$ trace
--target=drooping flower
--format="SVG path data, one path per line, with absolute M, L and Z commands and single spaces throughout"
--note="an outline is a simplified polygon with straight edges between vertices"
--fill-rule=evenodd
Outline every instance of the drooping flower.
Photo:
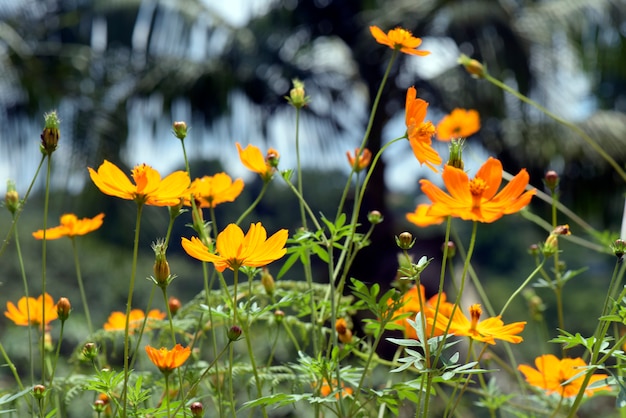
M 414 212 L 406 214 L 406 219 L 410 222 L 419 227 L 425 227 L 433 225 L 438 225 L 442 223 L 446 218 L 443 216 L 433 216 L 428 213 L 431 205 L 427 204 L 419 204 L 416 208 Z
M 370 26 L 370 31 L 372 35 L 378 43 L 385 45 L 392 49 L 397 50 L 403 53 L 411 55 L 425 56 L 430 54 L 430 51 L 418 50 L 416 49 L 422 44 L 422 39 L 413 36 L 411 32 L 402 28 L 397 28 L 389 30 L 386 35 L 378 26 Z
M 366 148 L 361 153 L 359 148 L 355 148 L 354 155 L 347 151 L 346 154 L 350 167 L 354 169 L 357 173 L 367 168 L 371 162 L 372 154 L 370 150 Z M 354 164 L 356 160 L 356 165 Z
M 106 331 L 117 331 L 125 329 L 126 315 L 124 312 L 115 311 L 111 313 L 103 327 Z M 129 318 L 129 332 L 133 333 L 133 331 L 141 328 L 143 322 L 146 317 L 145 313 L 140 309 L 134 309 L 130 311 Z M 153 309 L 148 312 L 148 320 L 145 328 L 149 330 L 150 320 L 163 320 L 167 315 L 157 309 Z
M 216 242 L 216 254 L 211 253 L 201 240 L 193 236 L 191 240 L 182 237 L 182 246 L 189 255 L 199 260 L 213 263 L 217 271 L 222 272 L 227 268 L 234 270 L 242 266 L 257 267 L 262 267 L 282 257 L 286 252 L 285 244 L 288 237 L 287 229 L 281 229 L 269 238 L 265 229 L 260 222 L 252 225 L 245 237 L 241 228 L 235 224 L 229 224 L 223 231 L 218 234 Z
M 184 364 L 191 354 L 191 347 L 183 347 L 179 344 L 176 344 L 171 351 L 163 347 L 159 349 L 154 348 L 149 345 L 145 347 L 146 352 L 151 361 L 157 366 L 162 373 L 167 374 Z
M 572 380 L 569 380 L 582 372 L 587 365 L 585 361 L 581 358 L 565 358 L 560 360 L 555 356 L 551 354 L 548 354 L 537 357 L 535 360 L 536 369 L 524 364 L 518 366 L 518 370 L 525 376 L 527 382 L 531 385 L 545 390 L 547 394 L 557 393 L 561 396 L 565 398 L 576 396 L 579 392 L 585 377 L 584 373 Z M 602 380 L 608 378 L 608 374 L 602 374 L 592 374 L 587 386 Z M 595 392 L 608 389 L 608 386 L 599 386 L 593 388 L 585 387 L 585 395 L 592 396 Z
M 70 238 L 77 236 L 84 235 L 95 230 L 99 229 L 103 222 L 104 213 L 101 213 L 92 218 L 88 218 L 78 219 L 75 214 L 65 214 L 60 217 L 60 225 L 46 230 L 46 240 L 55 240 L 66 236 Z M 43 239 L 44 233 L 43 229 L 32 233 L 34 238 L 39 239 Z
M 442 160 L 438 153 L 432 147 L 432 137 L 435 133 L 435 126 L 429 121 L 424 121 L 425 119 L 428 106 L 427 102 L 421 99 L 417 98 L 417 93 L 415 87 L 410 87 L 407 91 L 406 97 L 405 114 L 405 121 L 407 128 L 407 136 L 411 147 L 416 158 L 421 164 L 425 164 L 432 170 L 437 172 L 435 166 L 441 164 Z
M 535 189 L 524 192 L 530 177 L 524 168 L 498 193 L 498 189 L 501 183 L 503 170 L 501 162 L 491 156 L 478 171 L 475 177 L 471 180 L 463 170 L 447 165 L 443 169 L 443 180 L 450 195 L 446 193 L 429 181 L 424 179 L 420 181 L 422 191 L 428 196 L 432 203 L 428 214 L 432 216 L 451 216 L 463 219 L 490 223 L 495 221 L 504 215 L 518 212 L 528 204 L 535 193 Z
M 458 307 L 451 318 L 441 313 L 434 319 L 432 315 L 427 315 L 427 321 L 430 326 L 435 322 L 435 328 L 443 332 L 449 326 L 448 333 L 458 336 L 467 336 L 474 340 L 484 342 L 493 345 L 495 344 L 495 338 L 517 344 L 523 341 L 523 338 L 517 334 L 521 333 L 525 326 L 526 322 L 514 322 L 505 326 L 500 316 L 492 317 L 479 322 L 482 311 L 480 304 L 475 304 L 470 306 L 470 320 L 465 316 Z
M 40 326 L 45 320 L 45 325 L 58 318 L 57 307 L 51 295 L 47 293 L 39 296 L 36 300 L 34 297 L 24 297 L 20 298 L 16 307 L 11 301 L 7 302 L 7 309 L 4 314 L 9 319 L 19 326 L 24 326 L 35 325 Z
M 405 338 L 412 339 L 418 339 L 418 335 L 414 327 L 407 320 L 415 320 L 416 316 L 420 311 L 420 296 L 422 300 L 421 305 L 424 309 L 426 315 L 437 308 L 437 302 L 439 299 L 439 311 L 441 315 L 449 316 L 453 305 L 452 303 L 448 302 L 445 292 L 440 295 L 436 294 L 428 299 L 426 299 L 424 286 L 420 284 L 418 294 L 418 286 L 413 286 L 406 292 L 402 296 L 400 300 L 403 305 L 394 312 L 394 323 L 402 326 Z M 442 330 L 435 328 L 433 333 L 432 323 L 427 329 L 427 334 L 429 337 L 442 335 Z M 411 315 L 407 316 L 408 312 Z
M 452 112 L 444 117 L 436 127 L 438 140 L 445 141 L 449 141 L 453 139 L 466 138 L 480 130 L 480 118 L 478 112 L 472 109 L 466 110 L 468 109 L 455 108 Z
M 238 143 L 236 143 L 240 159 L 244 166 L 251 171 L 258 173 L 260 175 L 264 182 L 268 182 L 272 177 L 276 170 L 280 156 L 278 152 L 272 148 L 269 149 L 266 156 L 264 157 L 260 149 L 252 144 L 247 145 L 245 149 Z
M 183 171 L 177 171 L 162 179 L 158 171 L 145 164 L 141 164 L 134 167 L 131 174 L 135 184 L 115 165 L 105 160 L 97 171 L 88 168 L 92 182 L 105 194 L 129 200 L 133 200 L 138 203 L 155 206 L 173 206 L 179 204 L 181 198 L 187 195 L 190 181 L 188 173 Z
M 203 208 L 209 208 L 214 207 L 221 203 L 234 201 L 241 193 L 245 184 L 242 179 L 233 180 L 228 174 L 222 172 L 214 175 L 195 179 L 190 185 L 189 192 L 196 201 L 197 206 Z M 185 198 L 185 204 L 189 206 L 191 205 L 189 198 Z

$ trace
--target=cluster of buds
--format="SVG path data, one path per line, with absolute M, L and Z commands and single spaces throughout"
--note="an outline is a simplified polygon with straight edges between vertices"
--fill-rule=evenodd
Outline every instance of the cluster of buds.
M 337 333 L 339 341 L 345 344 L 348 344 L 352 342 L 352 331 L 348 327 L 347 321 L 343 318 L 336 319 L 335 328 Z

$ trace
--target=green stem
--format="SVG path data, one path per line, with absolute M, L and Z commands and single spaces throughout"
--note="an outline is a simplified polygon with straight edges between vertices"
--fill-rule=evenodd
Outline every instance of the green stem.
M 485 79 L 496 86 L 518 98 L 520 100 L 536 108 L 557 122 L 569 128 L 575 132 L 614 169 L 622 179 L 626 182 L 626 173 L 621 167 L 599 144 L 576 125 L 564 119 L 550 111 L 536 102 L 527 97 L 488 74 L 485 74 Z
M 502 316 L 508 307 L 511 302 L 530 282 L 541 270 L 545 261 L 545 259 L 541 261 L 541 262 L 516 290 L 513 293 L 506 302 L 503 307 L 498 316 Z
M 165 373 L 164 375 L 165 379 L 165 401 L 166 405 L 167 417 L 170 418 L 169 398 L 169 373 Z
M 36 170 L 36 172 L 28 188 L 26 193 L 21 201 L 15 214 L 14 214 L 11 226 L 0 248 L 0 256 L 2 255 L 8 246 L 10 239 L 14 232 L 18 221 L 27 200 L 34 186 L 36 180 L 45 160 L 46 155 L 42 155 L 42 158 Z
M 236 225 L 240 225 L 240 224 L 255 208 L 260 202 L 262 199 L 267 190 L 269 185 L 269 181 L 264 181 L 264 183 L 261 191 L 255 200 L 239 217 L 235 223 Z
M 25 268 L 19 239 L 19 235 L 17 229 L 17 225 L 15 225 L 15 238 L 16 248 L 20 270 L 25 292 L 26 301 L 27 319 L 29 324 L 31 323 L 30 312 L 29 288 L 26 276 Z M 28 348 L 30 364 L 30 377 L 31 383 L 33 386 L 35 381 L 34 374 L 34 366 L 32 344 L 33 340 L 32 335 L 32 327 L 28 326 Z M 8 362 L 11 366 L 13 364 Z M 20 385 L 21 388 L 21 382 Z
M 397 56 L 397 50 L 394 50 L 387 67 L 373 103 L 369 118 L 367 127 L 359 148 L 362 151 L 367 144 L 372 127 L 375 115 L 387 80 L 391 71 L 392 66 Z M 349 189 L 352 182 L 352 176 L 355 171 L 351 171 L 338 206 L 336 217 L 337 220 L 343 211 L 343 207 L 347 198 Z M 373 169 L 373 167 L 370 167 L 368 177 Z
M 44 202 L 43 225 L 42 254 L 42 308 L 42 319 L 41 326 L 42 330 L 41 349 L 41 381 L 43 385 L 46 379 L 45 356 L 45 335 L 46 317 L 45 319 L 46 308 L 45 304 L 46 300 L 45 296 L 46 294 L 46 274 L 47 268 L 46 264 L 47 254 L 47 241 L 46 237 L 47 221 L 49 209 L 50 180 L 51 176 L 51 154 L 47 154 L 47 167 Z
M 93 334 L 93 328 L 90 313 L 89 307 L 88 305 L 81 272 L 80 265 L 77 248 L 76 244 L 75 237 L 70 237 L 71 239 L 72 246 L 74 258 L 74 262 L 75 266 L 78 284 L 84 311 L 85 311 L 85 317 L 87 322 L 89 334 Z
M 300 196 L 303 196 L 302 174 L 302 170 L 300 158 L 300 150 L 299 131 L 300 109 L 299 107 L 296 107 L 296 120 L 295 143 L 296 153 L 297 175 L 297 189 Z M 307 222 L 304 205 L 303 206 L 304 198 L 298 199 L 299 203 L 299 207 L 301 218 L 302 226 L 306 231 L 307 227 Z
M 122 393 L 123 417 L 127 417 L 127 387 L 130 373 L 129 366 L 129 351 L 130 347 L 129 334 L 130 313 L 131 309 L 136 277 L 138 254 L 139 236 L 143 206 L 143 202 L 137 202 L 137 211 L 132 264 L 131 274 L 127 301 L 126 312 L 124 336 L 124 383 Z

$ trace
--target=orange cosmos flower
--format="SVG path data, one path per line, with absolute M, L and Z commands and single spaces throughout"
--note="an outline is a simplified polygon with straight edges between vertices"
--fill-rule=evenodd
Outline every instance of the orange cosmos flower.
M 199 207 L 206 208 L 214 207 L 221 203 L 234 201 L 242 192 L 244 185 L 243 180 L 237 178 L 234 182 L 227 173 L 218 173 L 213 176 L 206 176 L 194 180 L 189 188 L 189 192 L 195 199 Z M 189 206 L 191 205 L 189 198 L 185 198 L 185 204 Z
M 518 370 L 524 374 L 527 382 L 531 385 L 545 390 L 547 394 L 557 393 L 566 398 L 575 396 L 580 392 L 585 375 L 583 374 L 565 384 L 564 383 L 576 375 L 582 372 L 587 365 L 582 358 L 567 358 L 560 360 L 552 354 L 539 356 L 535 360 L 536 369 L 524 364 L 518 366 Z M 595 392 L 608 389 L 608 386 L 600 386 L 602 387 L 585 388 L 585 395 L 592 396 Z M 594 374 L 589 381 L 589 385 L 595 382 L 608 378 L 608 374 Z
M 182 246 L 189 255 L 202 261 L 212 262 L 218 271 L 222 272 L 227 268 L 234 270 L 242 266 L 257 267 L 262 267 L 280 258 L 286 253 L 285 245 L 289 232 L 285 229 L 281 229 L 268 239 L 266 230 L 260 222 L 252 225 L 245 237 L 240 227 L 235 224 L 229 224 L 223 231 L 218 234 L 216 242 L 216 254 L 211 253 L 207 247 L 195 236 L 191 240 L 182 237 Z
M 102 212 L 93 218 L 88 218 L 78 219 L 76 215 L 72 214 L 65 214 L 60 217 L 60 225 L 46 230 L 46 240 L 54 240 L 66 236 L 72 238 L 76 236 L 84 235 L 95 230 L 99 229 L 103 222 L 104 214 Z M 32 233 L 34 238 L 39 239 L 43 239 L 44 232 L 42 229 Z
M 22 297 L 18 302 L 17 307 L 11 302 L 7 302 L 7 310 L 4 315 L 19 326 L 41 325 L 44 320 L 46 325 L 58 318 L 57 307 L 51 295 L 45 293 L 36 299 L 32 297 Z
M 438 293 L 428 299 L 425 298 L 425 289 L 423 285 L 419 285 L 419 295 L 417 286 L 412 286 L 407 292 L 403 294 L 401 300 L 404 304 L 395 312 L 395 318 L 407 313 L 412 315 L 394 320 L 395 323 L 404 327 L 403 331 L 405 338 L 414 339 L 418 339 L 416 331 L 409 323 L 407 319 L 415 320 L 416 315 L 420 312 L 420 298 L 421 296 L 423 306 L 427 315 L 434 312 L 437 305 L 437 301 L 439 298 L 439 313 L 448 317 L 454 304 L 447 302 L 446 293 L 441 293 L 441 299 Z M 432 322 L 426 331 L 429 338 L 433 336 L 432 331 Z M 444 331 L 435 328 L 434 336 L 442 335 Z
M 147 354 L 150 359 L 159 369 L 162 373 L 167 374 L 179 367 L 188 359 L 191 353 L 191 348 L 187 347 L 183 348 L 180 344 L 176 344 L 173 349 L 169 350 L 165 348 L 156 349 L 148 345 L 145 347 Z
M 505 326 L 500 316 L 488 318 L 480 322 L 479 321 L 482 311 L 480 304 L 475 304 L 470 306 L 470 320 L 463 314 L 460 309 L 456 309 L 452 318 L 440 312 L 437 316 L 436 321 L 436 329 L 444 332 L 450 322 L 448 333 L 458 336 L 467 336 L 474 340 L 488 343 L 494 345 L 496 338 L 505 341 L 517 344 L 523 341 L 523 338 L 517 335 L 524 330 L 526 322 L 515 322 Z M 434 321 L 433 315 L 427 315 L 427 321 L 430 327 Z
M 427 204 L 421 204 L 416 207 L 415 212 L 406 214 L 406 219 L 410 222 L 414 224 L 419 227 L 425 227 L 433 225 L 438 225 L 442 223 L 447 218 L 444 216 L 433 216 L 427 213 L 430 209 L 431 205 Z
M 421 99 L 417 98 L 417 93 L 415 87 L 410 87 L 407 91 L 406 97 L 405 114 L 405 121 L 407 128 L 407 135 L 411 147 L 415 156 L 421 164 L 426 164 L 432 171 L 438 172 L 434 165 L 440 165 L 442 160 L 438 153 L 432 147 L 432 137 L 435 133 L 435 128 L 430 121 L 424 121 L 429 103 Z
M 106 331 L 114 331 L 125 330 L 126 314 L 123 312 L 116 311 L 111 313 L 103 327 Z M 129 315 L 129 326 L 130 332 L 141 328 L 143 322 L 146 317 L 145 313 L 140 309 L 132 309 Z M 163 320 L 167 315 L 157 309 L 154 309 L 148 312 L 148 321 L 146 325 L 146 329 L 149 329 L 150 320 Z
M 411 32 L 405 29 L 399 27 L 391 30 L 386 34 L 379 28 L 376 26 L 370 26 L 370 31 L 372 35 L 378 43 L 385 45 L 395 50 L 411 55 L 425 56 L 430 54 L 430 51 L 419 50 L 415 49 L 421 45 L 422 39 L 413 36 Z
M 133 168 L 131 175 L 136 184 L 132 184 L 128 177 L 115 165 L 106 160 L 96 171 L 89 167 L 90 176 L 95 185 L 105 194 L 129 200 L 133 200 L 139 203 L 155 206 L 173 206 L 180 203 L 180 198 L 187 194 L 190 181 L 188 174 L 183 171 L 177 171 L 162 179 L 160 174 L 151 167 L 145 164 L 138 165 Z
M 333 386 L 330 385 L 327 380 L 324 380 L 320 389 L 320 394 L 323 398 L 329 396 L 337 385 L 336 379 L 333 379 Z M 338 400 L 340 397 L 344 398 L 353 394 L 352 388 L 345 386 L 342 381 L 342 388 L 340 392 L 335 393 L 335 396 Z
M 240 159 L 244 166 L 251 171 L 258 173 L 265 182 L 270 181 L 276 170 L 280 156 L 276 150 L 272 148 L 269 149 L 265 158 L 260 149 L 253 145 L 248 145 L 244 150 L 239 143 L 236 143 Z
M 465 109 L 455 108 L 452 112 L 444 117 L 436 127 L 438 140 L 445 141 L 449 141 L 453 139 L 465 138 L 477 132 L 480 128 L 480 118 L 478 112 L 472 109 L 468 110 Z
M 347 158 L 351 168 L 353 168 L 357 173 L 367 168 L 371 161 L 372 154 L 370 150 L 366 148 L 361 153 L 359 148 L 356 148 L 353 156 L 350 152 L 346 152 Z M 354 164 L 356 160 L 356 165 Z
M 498 189 L 501 183 L 503 170 L 501 162 L 491 156 L 478 171 L 474 179 L 470 180 L 467 174 L 462 170 L 446 164 L 443 171 L 443 180 L 450 195 L 444 192 L 428 180 L 424 179 L 420 181 L 422 191 L 428 196 L 433 204 L 427 214 L 434 216 L 445 216 L 449 215 L 463 219 L 490 223 L 495 221 L 504 215 L 518 212 L 529 203 L 536 190 L 524 191 L 529 181 L 529 176 L 524 168 L 498 193 Z

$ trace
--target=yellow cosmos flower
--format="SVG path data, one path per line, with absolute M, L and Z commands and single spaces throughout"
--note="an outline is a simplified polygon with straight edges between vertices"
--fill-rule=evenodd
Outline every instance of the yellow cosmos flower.
M 148 356 L 155 366 L 157 366 L 162 373 L 167 374 L 184 364 L 191 354 L 191 347 L 183 347 L 179 344 L 176 344 L 173 349 L 169 350 L 165 348 L 156 349 L 148 345 L 145 348 Z
M 180 198 L 186 196 L 190 181 L 188 174 L 183 171 L 177 171 L 162 179 L 158 171 L 145 164 L 138 165 L 133 168 L 131 175 L 135 183 L 131 183 L 130 179 L 115 165 L 106 160 L 96 171 L 88 167 L 91 178 L 95 185 L 105 194 L 129 200 L 133 200 L 139 203 L 155 206 L 173 206 L 180 203 Z
M 482 165 L 474 178 L 470 180 L 467 174 L 462 170 L 446 164 L 443 171 L 443 180 L 449 193 L 447 194 L 428 180 L 420 180 L 422 190 L 433 203 L 427 215 L 436 216 L 445 216 L 449 215 L 463 219 L 489 223 L 493 222 L 504 215 L 516 213 L 528 205 L 536 190 L 524 191 L 529 181 L 529 176 L 524 168 L 498 193 L 502 178 L 503 171 L 501 161 L 491 157 Z
M 421 45 L 422 41 L 420 38 L 414 37 L 410 31 L 399 27 L 388 31 L 386 35 L 378 26 L 370 26 L 370 31 L 372 35 L 378 43 L 382 44 L 406 54 L 412 55 L 425 56 L 430 54 L 430 51 L 419 50 L 415 49 Z
M 123 312 L 116 311 L 111 313 L 103 327 L 106 331 L 116 331 L 125 330 L 126 314 Z M 146 315 L 141 309 L 132 309 L 129 315 L 129 328 L 131 333 L 141 327 Z M 150 320 L 163 320 L 167 315 L 157 309 L 153 309 L 147 313 L 148 321 L 145 328 L 149 329 Z
M 419 227 L 425 227 L 433 225 L 438 225 L 444 222 L 446 218 L 445 216 L 434 216 L 429 214 L 428 212 L 430 209 L 431 205 L 427 204 L 421 204 L 416 207 L 414 212 L 406 214 L 406 219 L 410 222 Z
M 407 128 L 407 136 L 411 147 L 415 156 L 421 164 L 424 164 L 435 172 L 439 171 L 434 167 L 441 164 L 442 160 L 438 153 L 432 147 L 432 137 L 435 133 L 435 128 L 430 121 L 424 121 L 427 113 L 428 103 L 421 99 L 417 98 L 417 92 L 414 87 L 410 87 L 407 91 L 406 97 L 405 114 L 405 121 Z
M 99 229 L 103 222 L 104 214 L 103 212 L 92 218 L 88 218 L 78 219 L 75 214 L 65 214 L 60 217 L 60 225 L 46 230 L 46 240 L 53 240 L 64 237 L 68 237 L 72 238 L 76 236 L 84 235 L 95 230 Z M 44 233 L 43 229 L 32 233 L 34 238 L 39 239 L 43 239 Z
M 18 326 L 41 325 L 45 319 L 45 325 L 58 318 L 57 308 L 51 295 L 46 293 L 36 299 L 32 297 L 21 297 L 17 304 L 17 308 L 11 301 L 7 302 L 7 309 L 4 314 L 8 318 Z
M 213 263 L 217 271 L 222 272 L 227 268 L 234 270 L 243 266 L 256 267 L 262 267 L 280 258 L 286 253 L 285 245 L 289 232 L 285 229 L 281 229 L 269 238 L 265 229 L 260 222 L 252 225 L 245 237 L 241 228 L 235 224 L 229 224 L 223 231 L 218 234 L 216 242 L 216 254 L 211 253 L 207 247 L 195 236 L 191 240 L 182 237 L 182 245 L 187 254 L 199 260 Z
M 194 180 L 189 188 L 189 193 L 193 196 L 197 203 L 198 207 L 205 208 L 209 208 L 214 207 L 221 203 L 234 201 L 241 193 L 244 187 L 244 181 L 238 178 L 234 182 L 228 174 L 223 172 L 210 176 L 206 176 Z M 189 198 L 185 198 L 185 204 L 189 206 L 191 205 Z
M 523 332 L 526 322 L 517 322 L 506 325 L 505 326 L 500 316 L 492 317 L 479 322 L 482 311 L 480 304 L 475 304 L 470 306 L 470 320 L 457 308 L 451 318 L 441 312 L 437 315 L 435 328 L 444 332 L 450 322 L 448 333 L 458 336 L 467 336 L 474 340 L 488 343 L 495 346 L 495 338 L 517 344 L 523 341 L 523 338 L 516 334 Z M 432 326 L 434 319 L 434 315 L 430 313 L 427 317 L 428 326 Z
M 465 138 L 479 131 L 480 127 L 480 118 L 478 112 L 472 109 L 468 110 L 465 109 L 455 108 L 452 112 L 444 117 L 436 127 L 438 140 L 445 141 L 449 141 L 453 139 Z
M 579 392 L 585 378 L 584 373 L 575 379 L 569 380 L 583 371 L 587 364 L 582 358 L 567 358 L 560 360 L 555 356 L 550 354 L 540 356 L 535 359 L 535 363 L 536 369 L 524 364 L 518 366 L 518 370 L 524 374 L 527 382 L 531 385 L 545 390 L 547 394 L 557 393 L 566 398 L 576 396 Z M 595 392 L 608 389 L 608 386 L 599 386 L 601 387 L 585 388 L 585 395 L 592 396 Z M 594 374 L 590 379 L 588 383 L 590 385 L 595 382 L 608 378 L 608 374 Z
M 272 148 L 269 149 L 266 156 L 264 157 L 259 147 L 249 144 L 244 150 L 239 143 L 236 143 L 240 159 L 244 166 L 249 170 L 258 173 L 265 182 L 270 181 L 276 170 L 280 156 L 278 152 Z

